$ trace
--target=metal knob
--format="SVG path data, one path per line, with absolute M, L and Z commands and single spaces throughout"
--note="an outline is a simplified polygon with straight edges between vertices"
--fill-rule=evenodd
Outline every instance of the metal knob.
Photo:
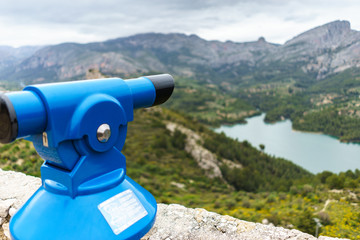
M 102 143 L 106 143 L 109 139 L 111 136 L 111 130 L 109 125 L 107 124 L 103 124 L 99 126 L 97 130 L 97 137 L 98 141 Z

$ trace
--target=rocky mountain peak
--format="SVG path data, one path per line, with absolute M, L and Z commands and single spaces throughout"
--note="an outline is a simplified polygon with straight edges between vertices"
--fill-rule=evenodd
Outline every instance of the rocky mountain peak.
M 261 43 L 265 43 L 266 42 L 265 38 L 261 36 L 261 38 L 260 36 L 257 42 Z
M 321 26 L 314 28 L 303 33 L 297 36 L 285 43 L 288 47 L 290 45 L 307 44 L 312 46 L 312 48 L 334 48 L 338 47 L 344 43 L 350 37 L 351 33 L 356 31 L 351 30 L 350 26 L 350 22 L 337 20 L 338 21 L 331 22 Z
M 324 28 L 328 28 L 329 31 L 335 33 L 340 33 L 338 34 L 349 32 L 351 29 L 350 23 L 349 21 L 343 20 L 344 21 L 336 20 L 338 21 L 331 22 L 322 26 Z

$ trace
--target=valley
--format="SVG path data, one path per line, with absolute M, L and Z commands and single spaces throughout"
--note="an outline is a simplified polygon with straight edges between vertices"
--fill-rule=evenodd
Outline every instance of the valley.
M 288 228 L 295 228 L 314 235 L 315 227 L 312 217 L 319 218 L 324 226 L 320 233 L 327 236 L 340 237 L 359 238 L 359 222 L 360 170 L 343 172 L 336 174 L 325 171 L 315 175 L 286 160 L 270 156 L 258 150 L 246 141 L 240 142 L 229 138 L 222 134 L 215 133 L 204 125 L 181 114 L 162 108 L 153 108 L 135 111 L 135 122 L 129 123 L 127 138 L 123 151 L 127 161 L 127 175 L 133 179 L 152 193 L 159 203 L 178 203 L 188 207 L 198 207 L 250 221 L 267 223 Z M 40 176 L 40 167 L 43 161 L 38 155 L 30 142 L 22 140 L 14 143 L 0 146 L 0 165 L 2 169 L 19 171 L 36 176 Z M 342 190 L 333 191 L 334 188 Z

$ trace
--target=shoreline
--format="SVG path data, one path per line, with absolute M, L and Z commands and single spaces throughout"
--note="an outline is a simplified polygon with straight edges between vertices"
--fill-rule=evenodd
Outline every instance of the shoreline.
M 265 124 L 272 125 L 283 122 L 289 120 L 291 123 L 291 127 L 292 131 L 302 133 L 307 133 L 320 135 L 324 135 L 335 139 L 341 143 L 352 144 L 360 144 L 360 140 L 355 140 L 341 139 L 341 137 L 340 137 L 322 132 L 316 131 L 304 130 L 300 130 L 293 127 L 293 122 L 292 120 L 288 118 L 284 119 L 278 121 L 270 122 L 265 121 L 266 112 L 260 112 L 260 111 L 253 114 L 242 119 L 238 119 L 237 121 L 232 122 L 228 122 L 224 121 L 217 124 L 209 124 L 211 129 L 215 129 L 224 126 L 228 127 L 232 127 L 239 124 L 243 125 L 247 124 L 249 119 L 263 115 L 264 115 L 262 119 L 262 120 Z
M 325 170 L 337 173 L 351 169 L 360 168 L 357 160 L 354 154 L 349 154 L 355 150 L 358 156 L 360 146 L 359 142 L 351 141 L 344 141 L 337 137 L 319 132 L 304 131 L 293 128 L 291 122 L 280 122 L 276 125 L 265 123 L 262 116 L 251 119 L 247 119 L 249 125 L 244 125 L 240 124 L 236 125 L 232 128 L 222 124 L 222 128 L 214 129 L 218 133 L 222 131 L 228 136 L 237 139 L 241 142 L 246 140 L 253 146 L 259 150 L 259 144 L 265 144 L 265 153 L 286 159 L 300 166 L 313 173 L 318 173 Z M 334 155 L 341 152 L 340 156 L 348 158 L 344 162 L 344 166 L 336 166 L 336 157 L 324 153 L 333 152 L 334 148 Z M 320 164 L 312 164 L 315 162 L 322 162 L 323 157 L 327 159 L 324 163 L 323 168 L 318 166 Z M 296 155 L 291 155 L 291 153 L 296 153 Z M 295 150 L 286 150 L 291 148 Z M 238 128 L 240 130 L 234 130 Z

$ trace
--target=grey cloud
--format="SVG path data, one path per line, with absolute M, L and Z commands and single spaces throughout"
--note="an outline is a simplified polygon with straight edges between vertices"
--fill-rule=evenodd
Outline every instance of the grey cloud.
M 267 27 L 281 28 L 281 26 L 270 26 L 272 22 L 267 22 L 267 18 L 276 18 L 277 22 L 292 23 L 310 22 L 315 18 L 313 9 L 323 8 L 331 3 L 335 4 L 335 0 L 321 0 L 317 1 L 309 0 L 207 0 L 103 0 L 63 0 L 59 1 L 39 0 L 18 0 L 16 1 L 0 1 L 0 24 L 5 23 L 9 26 L 27 26 L 31 28 L 35 26 L 46 29 L 68 29 L 81 34 L 97 36 L 99 40 L 146 32 L 177 32 L 192 33 L 205 32 L 219 27 L 240 24 L 257 19 L 257 23 Z M 350 1 L 355 4 L 354 0 L 343 0 Z
M 0 14 L 16 21 L 22 20 L 25 22 L 41 22 L 62 23 L 83 22 L 91 20 L 103 19 L 109 17 L 108 22 L 115 16 L 120 15 L 125 15 L 130 21 L 134 15 L 136 18 L 165 18 L 180 19 L 191 14 L 198 14 L 202 15 L 202 11 L 211 10 L 218 10 L 227 6 L 235 6 L 239 1 L 231 0 L 216 1 L 214 0 L 207 1 L 199 0 L 178 0 L 174 1 L 156 0 L 149 1 L 147 0 L 121 1 L 105 0 L 101 1 L 90 0 L 86 1 L 64 0 L 56 2 L 52 1 L 36 0 L 34 1 L 20 0 L 15 3 L 8 1 L 0 1 Z M 241 1 L 240 2 L 249 2 L 247 1 Z

